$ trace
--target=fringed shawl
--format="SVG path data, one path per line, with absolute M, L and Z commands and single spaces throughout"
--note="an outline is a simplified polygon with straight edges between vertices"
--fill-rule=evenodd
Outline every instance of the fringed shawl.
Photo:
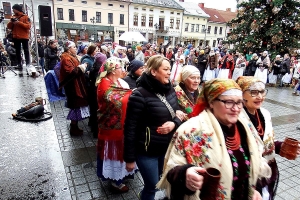
M 219 169 L 221 173 L 221 177 L 220 184 L 218 188 L 219 194 L 219 199 L 231 199 L 231 191 L 233 175 L 232 163 L 227 150 L 223 133 L 218 121 L 209 110 L 205 110 L 199 115 L 192 118 L 180 126 L 174 135 L 174 137 L 170 144 L 166 155 L 163 175 L 160 181 L 157 185 L 157 187 L 166 190 L 166 194 L 170 197 L 171 190 L 171 186 L 167 180 L 167 172 L 176 166 L 186 164 L 191 164 L 205 168 L 212 167 Z M 249 199 L 252 199 L 253 191 L 252 187 L 254 187 L 259 176 L 270 176 L 271 170 L 261 156 L 262 144 L 252 135 L 256 135 L 254 126 L 246 120 L 245 116 L 240 115 L 238 119 L 244 127 L 247 134 L 247 140 L 250 156 L 250 164 L 249 191 Z M 200 191 L 199 190 L 193 195 L 185 195 L 184 200 L 199 200 Z

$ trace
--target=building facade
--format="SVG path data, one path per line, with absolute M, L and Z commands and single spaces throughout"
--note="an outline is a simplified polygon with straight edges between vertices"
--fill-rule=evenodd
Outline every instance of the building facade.
M 183 9 L 178 3 L 173 0 L 133 0 L 133 3 L 129 7 L 129 31 L 137 31 L 144 35 L 147 41 L 151 43 L 161 44 L 161 43 L 165 44 L 169 43 L 172 45 L 176 44 L 180 42 L 182 25 Z
M 75 41 L 90 41 L 94 42 L 98 40 L 102 42 L 107 42 L 118 41 L 119 36 L 126 31 L 128 31 L 128 10 L 131 0 L 110 1 L 110 0 L 63 0 L 54 0 L 54 12 L 56 29 L 57 33 L 56 34 L 58 39 L 67 39 Z
M 222 16 L 217 9 L 207 8 L 204 7 L 204 3 L 199 3 L 198 5 L 204 12 L 210 16 L 208 19 L 207 25 L 204 30 L 206 35 L 205 36 L 205 44 L 206 46 L 217 47 L 221 45 L 222 45 L 222 41 L 225 40 L 226 35 L 227 23 L 225 19 Z
M 207 25 L 208 19 L 210 16 L 205 13 L 201 8 L 199 8 L 197 3 L 179 1 L 178 3 L 184 8 L 184 11 L 182 31 L 181 43 L 186 45 L 189 44 L 193 44 L 194 47 L 198 46 L 202 46 L 204 43 L 205 37 L 206 35 L 204 30 Z

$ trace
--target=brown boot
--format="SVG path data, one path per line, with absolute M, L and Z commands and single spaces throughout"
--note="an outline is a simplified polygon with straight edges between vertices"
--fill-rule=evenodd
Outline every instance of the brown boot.
M 79 136 L 83 135 L 83 131 L 79 129 L 77 124 L 70 124 L 70 135 L 73 136 Z

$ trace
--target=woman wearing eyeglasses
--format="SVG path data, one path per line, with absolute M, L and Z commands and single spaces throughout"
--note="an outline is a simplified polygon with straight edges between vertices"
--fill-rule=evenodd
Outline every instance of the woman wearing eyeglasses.
M 135 173 L 135 167 L 133 171 L 129 172 L 125 169 L 126 164 L 123 159 L 123 148 L 124 140 L 123 131 L 128 99 L 132 91 L 129 89 L 129 85 L 123 80 L 121 79 L 123 75 L 123 67 L 119 58 L 113 57 L 107 59 L 105 63 L 100 68 L 100 82 L 97 88 L 98 112 L 97 114 L 98 118 L 98 125 L 97 174 L 102 180 L 110 179 L 112 188 L 118 193 L 123 193 L 128 191 L 129 189 L 123 182 L 124 177 Z
M 186 120 L 191 117 L 191 113 L 192 113 L 200 93 L 200 90 L 199 85 L 201 81 L 200 72 L 195 66 L 191 65 L 187 65 L 185 66 L 184 66 L 180 74 L 180 80 L 179 85 L 178 85 L 174 88 L 177 96 L 180 109 L 182 111 L 186 114 L 185 118 Z
M 206 181 L 203 176 L 198 173 L 205 173 L 205 168 L 212 167 L 218 169 L 222 175 L 218 186 L 217 197 L 214 199 L 230 199 L 234 200 L 249 199 L 259 200 L 262 196 L 255 189 L 257 179 L 262 176 L 270 176 L 271 171 L 268 165 L 263 162 L 261 149 L 262 145 L 257 138 L 253 137 L 255 129 L 248 122 L 245 116 L 239 115 L 243 108 L 243 98 L 241 89 L 236 82 L 231 79 L 213 79 L 205 83 L 193 112 L 194 117 L 187 121 L 178 128 L 168 149 L 166 156 L 166 160 L 164 174 L 158 185 L 159 188 L 166 189 L 167 196 L 172 199 L 180 199 L 191 200 L 200 199 L 199 195 L 204 181 Z
M 264 100 L 266 96 L 268 91 L 265 87 L 264 83 L 256 78 L 251 76 L 242 76 L 237 79 L 238 86 L 239 85 L 243 91 L 244 107 L 244 112 L 249 118 L 253 125 L 256 129 L 259 136 L 264 145 L 263 157 L 267 160 L 269 165 L 272 170 L 272 176 L 267 179 L 264 178 L 259 181 L 256 188 L 262 195 L 264 200 L 271 200 L 275 199 L 276 191 L 279 179 L 279 174 L 277 164 L 275 158 L 275 154 L 279 154 L 281 148 L 282 142 L 278 141 L 274 141 L 274 133 L 272 125 L 271 116 L 269 112 L 265 109 L 261 107 Z

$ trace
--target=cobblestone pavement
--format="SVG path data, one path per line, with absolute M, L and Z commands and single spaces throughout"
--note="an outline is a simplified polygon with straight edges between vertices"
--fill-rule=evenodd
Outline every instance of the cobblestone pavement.
M 68 109 L 64 107 L 64 101 L 47 104 L 47 109 L 51 111 L 53 115 L 53 119 L 44 122 L 34 123 L 19 122 L 12 119 L 11 113 L 37 96 L 47 97 L 45 88 L 42 77 L 34 79 L 24 75 L 15 76 L 10 73 L 6 75 L 6 79 L 0 80 L 0 118 L 2 123 L 0 125 L 1 134 L 0 147 L 0 199 L 47 199 L 61 199 L 66 200 L 111 199 L 138 199 L 137 195 L 143 186 L 143 181 L 139 173 L 136 175 L 134 180 L 126 180 L 125 182 L 130 188 L 129 192 L 125 194 L 113 194 L 108 182 L 103 182 L 96 176 L 96 141 L 93 137 L 86 119 L 78 124 L 84 131 L 83 137 L 70 137 L 69 132 L 69 122 L 65 119 L 68 113 Z M 300 140 L 300 131 L 296 130 L 296 126 L 300 126 L 300 98 L 296 96 L 291 95 L 293 89 L 287 88 L 268 88 L 269 92 L 264 107 L 270 111 L 272 117 L 275 135 L 278 140 L 283 140 L 287 135 Z M 300 169 L 299 165 L 300 159 L 292 161 L 287 160 L 277 155 L 276 157 L 280 171 L 280 180 L 276 200 L 293 200 L 300 199 Z M 163 192 L 158 192 L 155 199 L 159 199 L 163 197 Z

